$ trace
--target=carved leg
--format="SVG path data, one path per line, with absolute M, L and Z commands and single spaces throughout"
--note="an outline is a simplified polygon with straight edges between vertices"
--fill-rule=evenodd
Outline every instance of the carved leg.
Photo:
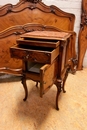
M 56 109 L 59 110 L 58 102 L 58 98 L 61 91 L 61 83 L 62 81 L 61 80 L 57 80 L 56 83 L 57 90 L 56 101 Z
M 66 92 L 64 86 L 65 88 L 65 83 L 68 76 L 69 68 L 67 68 L 64 79 L 63 78 L 62 89 L 64 94 Z
M 26 83 L 26 77 L 24 75 L 22 78 L 22 82 L 25 92 L 25 98 L 23 99 L 25 102 L 28 96 L 28 91 Z
M 70 68 L 71 70 L 72 75 L 73 74 L 75 74 L 76 73 L 78 61 L 77 58 L 72 58 L 71 62 L 72 61 Z
M 65 77 L 62 85 L 62 86 L 63 93 L 67 93 L 66 92 L 64 85 L 65 86 L 66 79 Z
M 38 89 L 38 82 L 36 82 L 36 86 Z

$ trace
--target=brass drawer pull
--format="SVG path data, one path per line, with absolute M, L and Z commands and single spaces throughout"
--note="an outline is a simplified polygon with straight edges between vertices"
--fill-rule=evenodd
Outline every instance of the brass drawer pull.
M 26 59 L 30 58 L 29 57 L 29 53 L 27 56 L 26 54 Z
M 24 55 L 24 59 L 28 59 L 29 58 L 29 54 L 25 56 Z

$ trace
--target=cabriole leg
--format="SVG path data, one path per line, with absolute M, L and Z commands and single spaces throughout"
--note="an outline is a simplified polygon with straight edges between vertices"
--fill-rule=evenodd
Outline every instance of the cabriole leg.
M 25 92 L 25 96 L 23 100 L 26 101 L 26 100 L 28 96 L 28 91 L 26 82 L 26 78 L 23 74 L 22 81 L 22 82 Z
M 56 101 L 56 109 L 59 110 L 58 102 L 58 98 L 61 91 L 61 85 L 62 81 L 61 80 L 57 80 L 56 83 L 57 90 Z

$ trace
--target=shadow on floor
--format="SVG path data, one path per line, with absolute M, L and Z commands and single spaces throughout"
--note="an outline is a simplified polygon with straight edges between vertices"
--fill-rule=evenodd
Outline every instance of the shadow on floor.
M 38 91 L 36 87 L 34 87 L 29 91 L 29 95 L 27 101 L 24 102 L 24 101 L 20 99 L 20 100 L 17 105 L 17 112 L 16 110 L 17 114 L 16 112 L 17 115 L 16 115 L 19 120 L 24 120 L 25 123 L 26 121 L 30 124 L 32 124 L 32 119 L 33 121 L 34 127 L 40 128 L 39 127 L 48 119 L 46 118 L 50 117 L 51 111 L 53 109 L 58 112 L 56 109 L 56 104 L 55 106 L 56 100 L 56 92 L 58 91 L 53 90 L 49 90 L 45 95 L 44 94 L 42 99 L 39 95 L 39 89 L 38 87 Z M 53 87 L 56 87 L 54 84 Z
M 0 77 L 0 83 L 10 82 L 14 82 L 19 81 L 21 80 L 21 76 L 16 76 L 8 74 L 1 74 Z

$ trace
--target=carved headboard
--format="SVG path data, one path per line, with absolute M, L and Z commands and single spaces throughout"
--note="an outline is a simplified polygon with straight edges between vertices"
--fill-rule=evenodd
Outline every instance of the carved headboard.
M 49 6 L 48 6 L 41 2 L 38 1 L 40 0 L 21 0 L 20 2 L 15 5 L 9 4 L 6 5 L 0 8 L 0 31 L 1 31 L 7 28 L 12 26 L 25 24 L 28 23 L 38 23 L 46 25 L 51 25 L 61 29 L 66 30 L 72 31 L 74 27 L 74 23 L 75 17 L 73 14 L 67 13 L 61 10 L 57 7 L 53 5 Z
M 19 60 L 12 59 L 10 56 L 9 48 L 13 45 L 16 44 L 16 39 L 20 37 L 20 35 L 29 31 L 40 30 L 44 30 L 65 31 L 69 31 L 72 35 L 72 39 L 69 46 L 67 54 L 67 57 L 70 61 L 72 57 L 75 58 L 76 58 L 75 47 L 75 32 L 73 31 L 74 27 L 75 15 L 70 13 L 67 13 L 61 10 L 57 7 L 53 5 L 49 6 L 45 5 L 41 0 L 21 0 L 15 5 L 9 4 L 5 5 L 0 8 L 0 72 L 10 73 L 15 74 L 20 74 L 21 72 L 21 61 Z

